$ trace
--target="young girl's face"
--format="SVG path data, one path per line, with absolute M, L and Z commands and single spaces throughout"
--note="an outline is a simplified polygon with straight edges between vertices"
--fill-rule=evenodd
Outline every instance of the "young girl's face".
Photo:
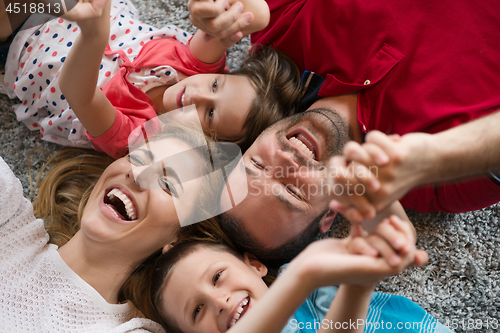
M 196 104 L 197 114 L 193 113 L 185 115 L 188 117 L 198 117 L 204 130 L 208 132 L 216 132 L 219 139 L 235 139 L 242 136 L 243 126 L 249 112 L 251 104 L 256 97 L 256 92 L 250 80 L 246 76 L 217 74 L 201 74 L 188 77 L 176 84 L 166 89 L 163 98 L 163 104 L 166 111 L 172 111 L 188 105 Z
M 161 309 L 165 318 L 185 333 L 195 332 L 206 333 L 227 331 L 243 315 L 266 293 L 268 288 L 262 279 L 267 273 L 267 268 L 255 259 L 249 259 L 246 255 L 243 261 L 229 253 L 202 247 L 179 261 L 176 265 L 163 290 Z

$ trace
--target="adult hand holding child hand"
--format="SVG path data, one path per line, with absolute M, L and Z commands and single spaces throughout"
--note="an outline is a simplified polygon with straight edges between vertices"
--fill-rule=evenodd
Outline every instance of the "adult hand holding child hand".
M 330 184 L 333 190 L 332 197 L 329 207 L 344 214 L 351 222 L 358 223 L 365 219 L 370 219 L 386 208 L 393 202 L 401 198 L 410 190 L 421 183 L 426 173 L 425 167 L 431 163 L 425 163 L 431 157 L 424 153 L 432 135 L 421 133 L 412 133 L 401 137 L 397 135 L 387 135 L 377 131 L 372 131 L 366 137 L 366 143 L 361 145 L 352 141 L 344 146 L 343 156 L 336 156 L 331 159 L 329 165 L 330 170 L 335 170 L 334 176 L 330 180 Z
M 428 256 L 425 251 L 416 249 L 416 241 L 410 224 L 393 215 L 389 218 L 383 220 L 371 234 L 366 234 L 358 224 L 353 226 L 349 237 L 342 239 L 329 238 L 312 243 L 295 259 L 290 264 L 290 271 L 294 265 L 298 271 L 302 271 L 301 281 L 309 286 L 311 290 L 324 286 L 340 284 L 362 285 L 371 287 L 387 276 L 398 274 L 408 267 L 424 265 L 428 260 Z

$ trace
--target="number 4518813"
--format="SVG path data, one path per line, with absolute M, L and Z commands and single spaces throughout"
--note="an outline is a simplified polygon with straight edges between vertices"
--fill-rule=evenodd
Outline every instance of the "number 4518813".
M 46 14 L 57 14 L 61 13 L 62 8 L 60 3 L 30 3 L 20 3 L 10 2 L 6 8 L 6 12 L 10 14 L 34 14 L 36 13 L 41 14 L 45 13 Z
M 447 319 L 443 325 L 452 330 L 458 330 L 456 329 L 467 330 L 480 330 L 489 329 L 494 330 L 498 329 L 498 320 L 494 318 L 488 318 L 484 320 L 480 319 L 467 319 L 469 320 L 462 319 L 458 319 Z

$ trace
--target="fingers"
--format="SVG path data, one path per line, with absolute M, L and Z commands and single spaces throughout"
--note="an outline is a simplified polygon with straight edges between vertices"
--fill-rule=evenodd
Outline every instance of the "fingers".
M 376 213 L 376 208 L 370 200 L 365 194 L 368 192 L 373 192 L 377 186 L 377 180 L 373 174 L 363 165 L 356 162 L 353 162 L 347 166 L 346 158 L 339 156 L 335 156 L 330 160 L 329 169 L 331 191 L 330 193 L 332 200 L 329 205 L 330 209 L 338 211 L 345 215 L 352 223 L 359 223 L 364 219 L 372 219 Z
M 414 262 L 415 267 L 416 266 L 422 266 L 427 264 L 429 260 L 429 256 L 427 252 L 419 249 L 420 250 L 416 250 Z
M 396 267 L 401 264 L 402 260 L 400 256 L 390 244 L 387 240 L 378 235 L 372 234 L 366 238 L 367 242 L 375 249 L 376 249 L 380 257 L 384 258 L 388 264 L 392 266 L 392 267 Z
M 254 19 L 254 15 L 250 12 L 246 12 L 242 14 L 244 8 L 242 2 L 237 2 L 229 7 L 226 0 L 218 0 L 214 2 L 198 0 L 193 0 L 188 3 L 188 7 L 191 11 L 190 18 L 191 22 L 199 29 L 214 37 L 221 39 L 221 43 L 225 46 L 229 44 L 233 44 L 243 37 L 241 30 L 248 26 Z
M 360 224 L 352 224 L 351 227 L 350 234 L 349 234 L 351 238 L 360 237 L 362 237 L 366 235 L 366 232 L 365 232 Z
M 404 269 L 410 265 L 420 265 L 425 263 L 427 259 L 425 251 L 418 252 L 418 257 L 415 257 L 417 252 L 416 253 L 415 240 L 411 228 L 408 222 L 404 222 L 396 216 L 392 216 L 388 219 L 384 219 L 377 227 L 373 233 L 366 237 L 366 240 L 368 244 L 378 251 L 379 255 L 387 261 L 390 266 L 400 269 Z
M 348 249 L 349 253 L 359 255 L 364 255 L 372 257 L 378 257 L 379 255 L 379 251 L 371 245 L 368 243 L 366 239 L 361 237 L 356 237 L 358 238 L 353 238 L 349 244 Z
M 372 143 L 380 147 L 385 151 L 390 151 L 393 147 L 394 142 L 392 138 L 387 135 L 379 131 L 375 130 L 371 131 L 366 135 L 365 140 L 368 143 Z
M 380 147 L 374 144 L 365 144 L 361 145 L 353 141 L 349 141 L 345 146 L 343 151 L 344 155 L 348 160 L 352 161 L 356 161 L 360 163 L 368 166 L 373 165 L 381 166 L 386 165 L 389 161 L 389 157 L 384 150 Z
M 192 16 L 200 19 L 207 18 L 213 18 L 221 14 L 230 8 L 228 4 L 227 0 L 208 1 L 209 0 L 190 0 L 187 6 Z
M 393 215 L 388 218 L 390 223 L 394 228 L 394 229 L 402 233 L 408 240 L 406 246 L 403 246 L 400 251 L 404 253 L 408 253 L 411 249 L 411 248 L 415 246 L 415 241 L 416 243 L 414 231 L 412 225 L 410 221 L 404 221 L 397 216 Z
M 220 38 L 222 43 L 224 38 L 229 44 L 229 42 L 233 44 L 240 40 L 243 36 L 242 30 L 246 27 L 254 20 L 254 16 L 252 13 L 248 12 L 242 14 L 238 13 L 230 13 L 229 11 L 223 14 L 222 14 L 213 22 L 214 30 L 218 30 L 216 37 Z M 235 15 L 238 15 L 234 21 Z
M 387 138 L 390 138 L 393 142 L 397 142 L 401 141 L 401 136 L 398 134 L 391 134 L 387 136 L 389 137 Z
M 330 175 L 333 175 L 336 181 L 344 184 L 345 185 L 351 184 L 352 189 L 358 196 L 364 194 L 366 190 L 373 192 L 377 191 L 380 187 L 380 184 L 376 177 L 376 174 L 372 173 L 373 168 L 369 168 L 362 164 L 354 161 L 346 165 L 347 160 L 344 157 L 336 156 L 331 159 L 330 170 Z M 358 188 L 356 186 L 360 184 Z
M 408 233 L 403 230 L 403 226 L 400 226 L 399 223 L 404 223 L 401 221 L 392 221 L 393 215 L 390 219 L 386 219 L 379 224 L 375 230 L 374 233 L 385 240 L 393 249 L 399 253 L 404 254 L 408 254 L 414 245 L 414 241 L 412 233 Z M 396 223 L 398 224 L 398 229 L 393 225 Z

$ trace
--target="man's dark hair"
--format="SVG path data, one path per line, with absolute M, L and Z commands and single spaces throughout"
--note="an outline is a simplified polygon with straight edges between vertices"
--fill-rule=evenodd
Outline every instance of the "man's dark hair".
M 319 223 L 328 210 L 328 209 L 312 220 L 303 232 L 293 237 L 283 245 L 273 249 L 267 248 L 260 243 L 246 231 L 241 220 L 236 218 L 227 212 L 219 215 L 219 223 L 222 230 L 233 242 L 238 249 L 243 252 L 248 252 L 256 256 L 262 263 L 266 265 L 271 274 L 276 273 L 280 266 L 291 261 L 296 256 L 308 245 L 316 239 L 319 235 Z

